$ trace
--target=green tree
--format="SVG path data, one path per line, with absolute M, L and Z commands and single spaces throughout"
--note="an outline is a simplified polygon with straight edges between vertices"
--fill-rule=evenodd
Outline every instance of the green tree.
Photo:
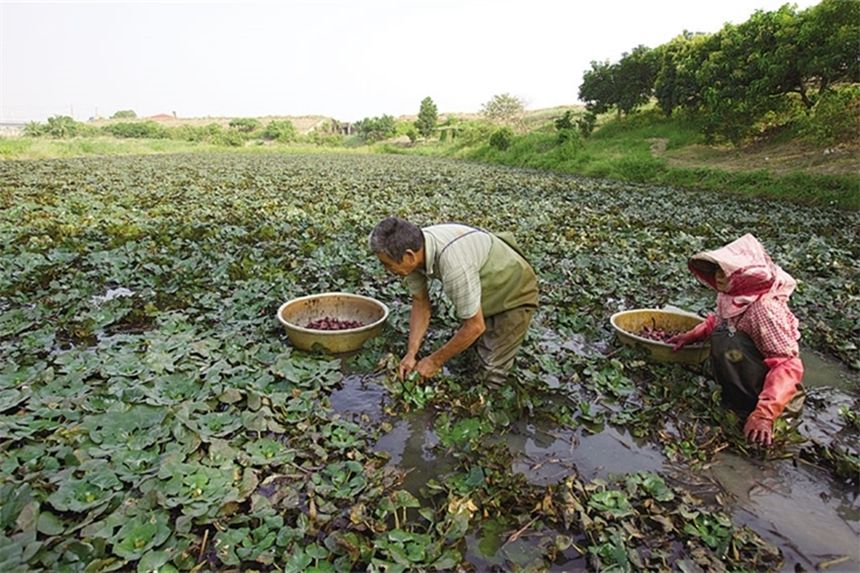
M 133 119 L 137 118 L 136 113 L 132 110 L 120 110 L 115 112 L 109 119 Z
M 243 133 L 250 133 L 262 127 L 260 121 L 254 118 L 234 118 L 228 123 L 229 127 Z
M 853 142 L 860 141 L 860 85 L 854 84 L 826 91 L 818 98 L 812 111 L 799 120 L 799 132 L 806 138 L 820 145 L 830 145 L 842 142 Z
M 233 147 L 240 147 L 245 145 L 245 140 L 240 132 L 233 130 L 222 130 L 217 133 L 212 135 L 209 139 L 213 144 L 217 145 Z
M 590 63 L 591 69 L 585 72 L 582 83 L 579 88 L 578 98 L 586 104 L 586 109 L 596 114 L 604 113 L 617 104 L 617 91 L 615 75 L 618 67 L 611 64 L 607 60 L 602 62 L 593 61 Z
M 396 123 L 393 117 L 389 115 L 383 115 L 379 117 L 365 118 L 355 123 L 354 127 L 360 138 L 367 142 L 374 142 L 383 140 L 396 134 Z
M 619 114 L 631 112 L 654 95 L 662 111 L 668 116 L 679 107 L 690 111 L 701 124 L 707 139 L 724 138 L 736 144 L 771 126 L 784 124 L 805 110 L 807 116 L 821 116 L 822 126 L 800 119 L 804 129 L 836 134 L 851 132 L 834 128 L 832 121 L 841 105 L 849 116 L 854 96 L 843 95 L 830 97 L 820 113 L 815 112 L 815 105 L 824 95 L 860 81 L 860 0 L 823 0 L 817 5 L 799 13 L 794 5 L 787 4 L 774 11 L 757 11 L 741 25 L 727 24 L 715 34 L 693 34 L 686 32 L 654 50 L 639 46 L 616 63 L 592 61 L 579 89 L 579 96 L 590 112 L 597 114 L 615 108 Z M 837 139 L 843 135 L 826 135 Z
M 649 48 L 639 45 L 628 54 L 624 53 L 617 65 L 614 75 L 616 94 L 616 104 L 619 114 L 629 114 L 649 101 L 653 93 L 654 82 L 657 70 L 657 53 Z
M 739 25 L 726 24 L 716 35 L 713 43 L 708 43 L 709 53 L 699 69 L 697 80 L 701 87 L 703 103 L 699 111 L 704 123 L 706 136 L 711 139 L 716 135 L 724 137 L 737 144 L 755 132 L 759 120 L 769 113 L 780 113 L 791 104 L 785 94 L 796 91 L 805 92 L 796 63 L 800 47 L 792 40 L 797 28 L 797 17 L 793 8 L 787 5 L 774 12 L 757 11 L 745 22 Z M 809 99 L 802 92 L 800 98 Z
M 204 141 L 208 134 L 206 126 L 197 126 L 184 124 L 168 129 L 167 131 L 169 138 L 176 140 L 196 142 Z
M 287 120 L 273 120 L 267 124 L 261 135 L 264 139 L 271 140 L 276 140 L 283 143 L 294 141 L 297 137 L 297 132 L 291 121 Z
M 102 128 L 103 131 L 119 138 L 140 138 L 157 139 L 170 137 L 167 129 L 154 121 L 149 120 L 141 122 L 119 122 L 106 125 Z
M 574 132 L 575 125 L 573 119 L 573 112 L 570 110 L 566 110 L 562 117 L 554 119 L 554 125 L 557 131 L 557 142 L 562 143 L 569 140 Z
M 595 113 L 603 113 L 614 107 L 619 115 L 630 113 L 648 101 L 652 95 L 659 62 L 657 52 L 641 45 L 633 49 L 631 53 L 624 53 L 618 63 L 611 64 L 607 61 L 601 62 L 591 61 L 591 69 L 585 73 L 579 91 L 579 98 L 586 103 L 586 108 Z
M 420 104 L 420 108 L 417 119 L 414 125 L 418 132 L 425 138 L 430 136 L 436 126 L 438 118 L 437 106 L 429 96 L 423 99 Z
M 819 95 L 839 82 L 860 83 L 860 3 L 855 0 L 822 0 L 819 4 L 799 13 L 799 23 L 794 40 L 801 48 L 797 54 L 797 65 L 802 83 L 816 87 Z
M 520 123 L 525 110 L 525 104 L 521 99 L 508 93 L 502 93 L 494 96 L 487 102 L 482 105 L 481 114 L 489 120 L 494 122 L 506 124 Z
M 657 67 L 654 83 L 654 94 L 661 109 L 666 116 L 671 116 L 676 108 L 694 109 L 700 105 L 702 100 L 700 87 L 697 80 L 697 72 L 708 57 L 709 49 L 708 43 L 713 35 L 697 33 L 696 34 L 685 31 L 677 37 L 656 49 Z
M 574 125 L 572 118 L 572 110 L 566 110 L 563 116 L 559 117 L 554 120 L 554 125 L 557 131 L 572 129 Z
M 576 120 L 576 125 L 581 136 L 585 138 L 589 137 L 595 128 L 597 117 L 593 111 L 585 110 L 587 111 Z
M 46 135 L 47 131 L 47 126 L 38 122 L 32 121 L 26 124 L 24 130 L 24 135 L 30 137 L 38 137 Z
M 509 148 L 513 140 L 514 134 L 510 127 L 505 126 L 500 128 L 493 132 L 489 140 L 489 144 L 496 149 L 503 151 Z
M 72 117 L 57 115 L 48 118 L 45 132 L 50 136 L 58 138 L 73 137 L 79 132 L 79 125 Z

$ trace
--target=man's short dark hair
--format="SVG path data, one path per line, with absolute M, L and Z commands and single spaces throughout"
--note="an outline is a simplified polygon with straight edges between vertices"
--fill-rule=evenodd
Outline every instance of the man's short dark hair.
M 417 252 L 424 246 L 424 237 L 419 227 L 403 219 L 396 217 L 387 217 L 378 223 L 371 233 L 369 240 L 370 249 L 375 253 L 383 253 L 395 261 L 400 262 L 408 249 Z

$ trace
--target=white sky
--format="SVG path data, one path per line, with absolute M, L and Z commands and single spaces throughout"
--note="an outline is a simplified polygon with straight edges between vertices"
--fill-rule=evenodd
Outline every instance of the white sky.
M 475 112 L 495 94 L 508 92 L 524 99 L 529 110 L 577 103 L 578 88 L 591 60 L 614 60 L 641 43 L 654 48 L 684 31 L 715 32 L 727 22 L 742 23 L 757 9 L 776 10 L 787 0 L 283 0 L 279 2 L 14 2 L 0 0 L 0 121 L 44 120 L 60 113 L 83 121 L 98 114 L 106 117 L 121 109 L 132 109 L 140 116 L 176 112 L 179 117 L 291 115 L 319 114 L 350 121 L 369 116 L 415 114 L 423 97 L 432 97 L 440 112 Z M 817 4 L 817 0 L 797 0 L 800 10 Z

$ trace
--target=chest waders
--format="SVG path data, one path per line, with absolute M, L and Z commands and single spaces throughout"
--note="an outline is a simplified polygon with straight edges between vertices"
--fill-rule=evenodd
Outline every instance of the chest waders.
M 749 336 L 723 322 L 713 332 L 710 339 L 710 363 L 716 379 L 722 388 L 722 401 L 724 405 L 746 416 L 755 408 L 768 369 L 763 360 L 763 356 Z
M 748 335 L 723 322 L 713 332 L 710 339 L 710 363 L 716 379 L 722 389 L 722 404 L 745 417 L 755 408 L 764 384 L 764 380 L 769 370 L 764 361 L 764 357 Z M 804 393 L 801 386 L 785 410 L 785 414 L 795 414 L 799 412 L 803 403 Z

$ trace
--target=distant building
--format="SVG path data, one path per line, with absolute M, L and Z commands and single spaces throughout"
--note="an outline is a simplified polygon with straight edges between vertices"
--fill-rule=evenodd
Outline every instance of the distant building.
M 437 126 L 434 131 L 438 134 L 440 141 L 444 142 L 449 139 L 453 140 L 461 133 L 462 127 L 458 125 L 443 125 L 441 126 Z
M 353 125 L 349 122 L 341 122 L 337 120 L 332 119 L 330 128 L 332 132 L 347 136 L 352 134 L 353 130 Z
M 152 116 L 146 117 L 145 119 L 156 121 L 161 121 L 177 119 L 175 115 L 167 114 L 163 114 L 159 114 Z
M 17 137 L 23 135 L 26 123 L 22 122 L 0 122 L 0 137 Z

